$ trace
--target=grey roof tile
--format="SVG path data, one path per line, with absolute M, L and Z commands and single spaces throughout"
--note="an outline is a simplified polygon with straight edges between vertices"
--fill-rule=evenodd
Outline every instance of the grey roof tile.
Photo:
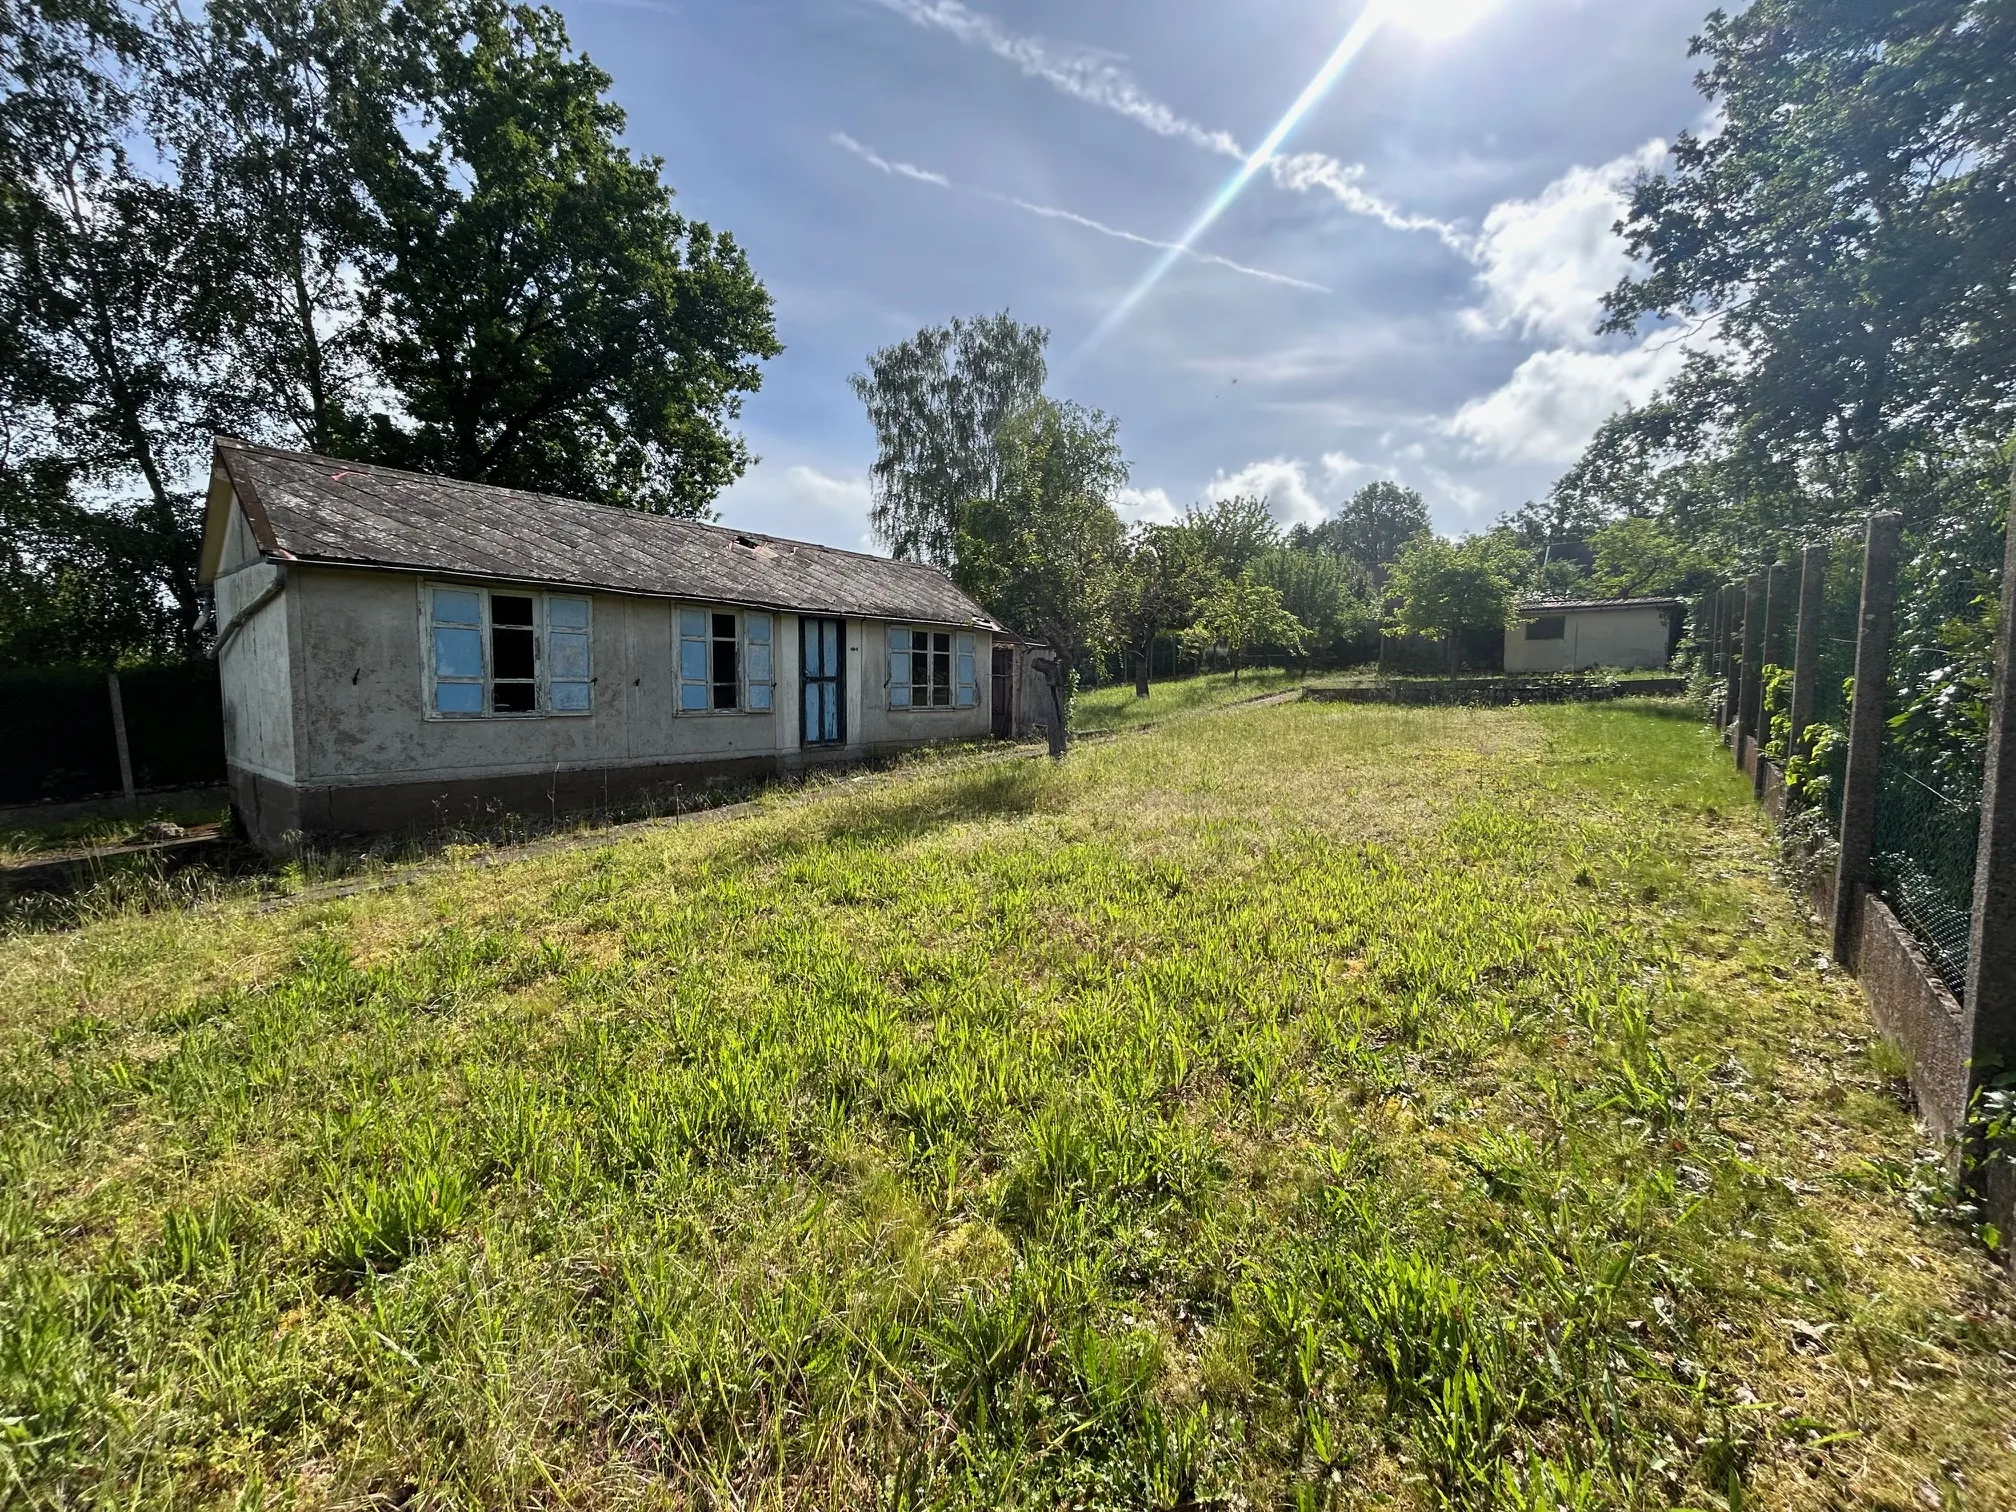
M 936 568 L 614 507 L 256 446 L 220 438 L 216 454 L 265 553 L 284 559 L 454 575 L 843 616 L 1002 628 Z

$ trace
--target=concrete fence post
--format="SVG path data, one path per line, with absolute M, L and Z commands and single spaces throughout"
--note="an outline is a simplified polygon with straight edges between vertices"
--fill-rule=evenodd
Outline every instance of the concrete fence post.
M 1723 588 L 1725 611 L 1724 637 L 1721 649 L 1722 675 L 1724 694 L 1719 723 L 1719 732 L 1727 734 L 1736 719 L 1739 700 L 1739 674 L 1743 611 L 1743 587 L 1732 582 Z
M 1848 759 L 1842 794 L 1840 842 L 1835 884 L 1833 950 L 1837 962 L 1851 967 L 1860 893 L 1869 881 L 1873 849 L 1877 797 L 1886 715 L 1886 694 L 1891 634 L 1893 629 L 1901 515 L 1879 511 L 1869 517 L 1850 720 Z
M 1772 739 L 1771 715 L 1764 685 L 1764 670 L 1773 666 L 1782 667 L 1787 626 L 1791 616 L 1792 579 L 1789 566 L 1778 562 L 1770 568 L 1767 576 L 1765 617 L 1759 671 L 1760 686 L 1755 737 L 1757 754 L 1754 766 L 1754 795 L 1760 799 L 1764 796 L 1766 769 L 1764 751 Z
M 1712 682 L 1715 676 L 1717 653 L 1721 634 L 1722 596 L 1719 589 L 1704 595 L 1697 613 L 1697 642 L 1700 648 L 1700 664 L 1703 675 Z
M 2006 531 L 2001 613 L 1984 777 L 1981 824 L 1974 891 L 1970 957 L 1964 1009 L 1971 1033 L 1975 1084 L 1999 1072 L 2016 1070 L 2016 513 Z M 2016 481 L 2012 481 L 2012 509 L 2016 509 Z
M 1809 545 L 1803 550 L 1794 659 L 1794 676 L 1790 713 L 1791 732 L 1788 747 L 1788 761 L 1811 751 L 1806 731 L 1813 722 L 1817 704 L 1817 686 L 1828 555 L 1825 545 Z
M 127 727 L 123 710 L 123 700 L 120 680 L 115 670 L 107 673 L 108 694 L 119 769 L 125 803 L 129 808 L 137 806 L 137 792 L 133 772 Z
M 1763 644 L 1765 602 L 1767 591 L 1767 574 L 1760 570 L 1751 574 L 1744 588 L 1743 626 L 1740 656 L 1740 679 L 1736 734 L 1733 742 L 1735 762 L 1740 771 L 1746 766 L 1747 744 L 1754 736 L 1762 703 L 1761 663 Z

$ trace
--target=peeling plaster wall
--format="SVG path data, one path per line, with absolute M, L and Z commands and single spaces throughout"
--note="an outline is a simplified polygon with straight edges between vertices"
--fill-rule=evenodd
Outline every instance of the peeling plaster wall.
M 888 708 L 886 626 L 878 621 L 847 620 L 846 748 L 828 753 L 800 750 L 801 692 L 798 617 L 778 613 L 774 626 L 775 708 L 769 712 L 676 713 L 676 603 L 615 595 L 592 594 L 593 713 L 449 720 L 428 718 L 422 579 L 412 574 L 294 566 L 287 594 L 298 657 L 294 685 L 302 737 L 290 779 L 304 787 L 435 783 L 689 762 L 718 767 L 754 762 L 775 765 L 857 756 L 929 742 L 987 738 L 991 724 L 988 678 L 980 676 L 980 705 L 970 710 L 894 711 Z M 976 654 L 982 662 L 989 637 L 979 634 Z
M 296 760 L 295 702 L 290 649 L 292 592 L 286 591 L 257 611 L 221 650 L 218 657 L 227 763 L 277 781 L 293 781 Z M 231 509 L 231 525 L 214 590 L 218 626 L 223 627 L 270 587 L 284 570 L 261 560 L 235 501 Z

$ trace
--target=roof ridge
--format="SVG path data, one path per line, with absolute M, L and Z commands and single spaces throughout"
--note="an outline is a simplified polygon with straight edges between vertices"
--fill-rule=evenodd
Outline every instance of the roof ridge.
M 952 582 L 950 572 L 936 565 L 770 534 L 766 532 L 634 508 L 630 506 L 548 493 L 389 466 L 385 464 L 278 447 L 221 434 L 212 437 L 216 446 L 344 469 L 364 470 L 422 482 L 485 490 L 531 500 L 621 511 L 626 515 L 657 519 L 721 535 L 754 538 L 767 543 L 812 550 L 928 572 Z

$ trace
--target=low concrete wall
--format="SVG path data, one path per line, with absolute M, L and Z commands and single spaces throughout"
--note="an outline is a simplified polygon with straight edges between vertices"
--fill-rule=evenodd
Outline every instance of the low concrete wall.
M 1969 1049 L 1962 1007 L 1939 978 L 1905 926 L 1884 902 L 1864 889 L 1859 898 L 1852 967 L 1863 988 L 1878 1029 L 1904 1051 L 1910 1066 L 1910 1081 L 1919 1112 L 1929 1130 L 1944 1141 L 1959 1132 L 1965 1123 L 1969 1099 Z
M 1924 1125 L 1942 1141 L 1958 1133 L 1965 1123 L 1969 1098 L 1969 1052 L 1964 1011 L 1906 927 L 1883 900 L 1864 888 L 1858 890 L 1852 933 L 1854 944 L 1850 968 L 1864 991 L 1874 1026 L 1905 1053 L 1913 1095 Z M 1763 807 L 1776 824 L 1783 824 L 1790 798 L 1781 769 L 1766 759 Z M 1820 918 L 1833 916 L 1835 879 L 1831 868 L 1815 878 L 1807 899 Z
M 1454 679 L 1434 681 L 1376 683 L 1357 686 L 1306 688 L 1304 695 L 1308 701 L 1371 705 L 1508 705 L 1612 700 L 1627 697 L 1674 697 L 1686 693 L 1686 679 L 1668 678 L 1624 681 L 1559 679 Z

